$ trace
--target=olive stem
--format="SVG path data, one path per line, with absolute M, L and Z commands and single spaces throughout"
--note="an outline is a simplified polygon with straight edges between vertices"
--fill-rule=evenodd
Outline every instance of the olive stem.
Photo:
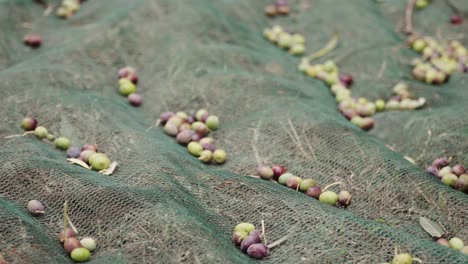
M 70 219 L 68 215 L 67 214 L 67 218 L 69 225 L 70 223 L 70 226 L 76 234 L 78 234 L 78 230 L 77 229 L 74 225 Z
M 67 235 L 66 231 L 68 223 L 67 219 L 68 203 L 69 202 L 65 201 L 64 206 L 63 212 L 64 216 L 63 218 L 64 226 L 63 234 L 64 234 L 63 238 L 64 242 L 65 243 L 67 239 Z
M 33 134 L 36 132 L 32 131 L 26 131 L 28 132 L 24 132 L 23 134 L 17 134 L 4 137 L 6 139 L 17 137 L 21 137 L 25 136 L 29 134 Z
M 419 263 L 423 263 L 423 261 L 421 259 L 417 258 L 413 258 L 413 261 L 415 261 Z
M 322 192 L 324 192 L 329 188 L 333 186 L 343 184 L 342 182 L 335 182 L 333 183 L 328 185 L 322 189 Z
M 320 50 L 315 52 L 311 54 L 304 59 L 308 62 L 324 56 L 334 49 L 335 49 L 337 45 L 339 40 L 339 36 L 337 32 L 335 32 L 332 37 L 329 41 L 325 46 L 325 47 Z
M 261 220 L 262 226 L 262 233 L 264 240 L 264 244 L 267 245 L 267 241 L 265 233 L 265 229 L 264 220 Z
M 416 1 L 417 0 L 408 0 L 407 5 L 405 11 L 405 33 L 408 34 L 408 35 L 413 33 L 413 25 L 412 20 L 413 12 Z
M 290 235 L 285 235 L 285 236 L 275 241 L 268 245 L 266 246 L 270 249 L 282 243 L 287 240 L 287 239 L 289 236 Z
M 35 213 L 43 214 L 46 212 L 41 210 L 36 210 Z

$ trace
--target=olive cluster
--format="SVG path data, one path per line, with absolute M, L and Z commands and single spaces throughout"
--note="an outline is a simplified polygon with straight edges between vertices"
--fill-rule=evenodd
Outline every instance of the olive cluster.
M 338 195 L 332 191 L 323 191 L 317 184 L 315 180 L 309 178 L 307 179 L 303 179 L 288 172 L 286 170 L 283 166 L 277 165 L 272 167 L 266 166 L 259 166 L 257 169 L 257 174 L 261 179 L 268 180 L 276 180 L 279 184 L 287 186 L 289 188 L 305 193 L 309 196 L 319 200 L 323 203 L 334 206 L 336 205 L 344 207 L 348 207 L 351 203 L 351 194 L 347 191 L 342 190 Z
M 303 35 L 296 33 L 291 33 L 286 31 L 280 26 L 276 25 L 271 28 L 266 28 L 263 33 L 265 37 L 271 42 L 284 49 L 288 50 L 289 53 L 293 55 L 300 55 L 304 54 L 305 50 L 305 39 Z
M 222 149 L 216 148 L 214 139 L 208 136 L 210 132 L 216 130 L 219 126 L 219 118 L 214 115 L 210 115 L 206 109 L 198 109 L 200 110 L 189 113 L 181 111 L 175 113 L 173 112 L 165 112 L 160 115 L 159 121 L 163 126 L 164 133 L 176 138 L 177 143 L 183 145 L 187 145 L 187 151 L 204 163 L 210 163 L 221 164 L 225 162 L 227 158 L 226 152 Z
M 410 47 L 415 51 L 421 54 L 422 58 L 420 59 L 415 59 L 412 63 L 413 67 L 412 72 L 413 77 L 417 80 L 425 82 L 428 84 L 442 84 L 448 81 L 451 74 L 458 72 L 468 72 L 468 50 L 458 41 L 454 40 L 443 44 L 432 38 L 428 37 L 410 37 L 407 42 Z
M 124 96 L 128 96 L 128 102 L 133 106 L 138 107 L 143 103 L 142 96 L 136 93 L 136 86 L 138 82 L 138 76 L 135 69 L 131 67 L 127 66 L 122 68 L 118 71 L 118 76 L 119 80 L 118 82 L 119 88 L 119 92 Z
M 55 139 L 54 144 L 57 149 L 65 150 L 68 158 L 78 159 L 84 162 L 96 171 L 100 171 L 108 169 L 111 164 L 111 162 L 107 155 L 103 153 L 99 153 L 96 146 L 91 144 L 86 144 L 81 147 L 72 146 L 71 141 L 65 137 L 61 137 L 55 138 L 54 135 L 50 134 L 47 129 L 43 126 L 37 126 L 37 119 L 30 117 L 26 117 L 21 121 L 21 126 L 25 131 L 29 132 L 33 132 L 37 138 L 42 139 L 47 139 L 51 141 Z

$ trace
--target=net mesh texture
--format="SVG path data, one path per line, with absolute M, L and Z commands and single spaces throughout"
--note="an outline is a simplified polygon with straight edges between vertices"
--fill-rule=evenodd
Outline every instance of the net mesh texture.
M 444 86 L 431 86 L 412 80 L 409 60 L 419 56 L 404 45 L 405 36 L 399 33 L 404 24 L 405 1 L 290 0 L 291 15 L 271 20 L 263 16 L 263 7 L 271 1 L 229 0 L 210 1 L 138 0 L 114 0 L 86 1 L 79 12 L 67 21 L 53 15 L 43 16 L 43 8 L 32 1 L 0 0 L 0 85 L 2 93 L 0 101 L 0 253 L 11 263 L 73 263 L 55 236 L 63 226 L 63 203 L 68 200 L 71 218 L 82 236 L 94 236 L 99 246 L 88 263 L 256 263 L 230 242 L 233 227 L 239 222 L 266 223 L 266 235 L 270 242 L 288 235 L 286 241 L 272 250 L 263 263 L 377 263 L 392 260 L 395 246 L 428 263 L 468 263 L 468 257 L 434 242 L 417 223 L 420 215 L 438 222 L 468 243 L 468 196 L 450 188 L 423 170 L 437 156 L 447 156 L 459 163 L 468 164 L 468 75 L 456 74 Z M 296 69 L 299 61 L 263 38 L 263 29 L 276 23 L 306 36 L 307 53 L 322 48 L 336 30 L 340 35 L 339 47 L 316 62 L 334 59 L 343 71 L 354 75 L 353 95 L 374 99 L 390 97 L 393 84 L 403 80 L 417 96 L 428 99 L 427 107 L 417 111 L 377 113 L 376 126 L 369 132 L 364 132 L 349 122 L 339 113 L 334 97 L 322 82 L 303 75 Z M 229 156 L 224 166 L 204 165 L 157 127 L 150 128 L 161 112 L 197 109 L 202 107 L 219 116 L 222 126 L 212 134 Z M 67 163 L 64 152 L 32 136 L 4 139 L 8 135 L 20 133 L 19 122 L 24 116 L 33 116 L 52 133 L 70 138 L 74 145 L 94 144 L 120 165 L 112 175 L 106 176 Z M 298 192 L 272 182 L 251 178 L 258 164 L 281 164 L 302 178 L 313 178 L 322 186 L 338 181 L 353 195 L 353 202 L 347 210 L 329 206 Z M 414 13 L 414 27 L 418 33 L 443 39 L 459 39 L 466 46 L 467 23 L 454 27 L 446 21 L 453 13 L 444 1 L 433 1 L 428 8 Z M 143 107 L 133 108 L 118 94 L 116 71 L 127 64 L 136 67 L 140 80 L 137 90 L 144 98 Z M 45 216 L 33 217 L 27 212 L 26 203 L 33 199 L 41 200 L 47 208 Z M 30 49 L 22 43 L 23 36 L 32 32 L 40 34 L 43 40 L 42 48 Z M 468 12 L 468 1 L 453 1 L 461 11 Z M 407 162 L 405 155 L 413 158 L 417 165 Z

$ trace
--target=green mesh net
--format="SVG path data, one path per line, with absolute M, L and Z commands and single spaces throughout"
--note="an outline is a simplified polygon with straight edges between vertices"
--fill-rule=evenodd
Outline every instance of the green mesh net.
M 55 236 L 62 226 L 63 202 L 68 200 L 71 218 L 82 236 L 93 236 L 99 243 L 89 263 L 256 263 L 230 242 L 232 229 L 238 222 L 249 221 L 258 226 L 264 219 L 269 242 L 288 235 L 288 239 L 273 250 L 264 263 L 376 263 L 390 261 L 396 247 L 428 263 L 468 263 L 468 258 L 457 251 L 437 245 L 419 226 L 418 217 L 423 216 L 440 223 L 450 232 L 468 242 L 468 198 L 466 194 L 453 190 L 425 172 L 423 168 L 438 156 L 450 156 L 459 163 L 468 164 L 468 75 L 456 74 L 444 86 L 429 86 L 411 79 L 410 59 L 418 56 L 404 45 L 405 36 L 399 33 L 403 27 L 406 1 L 291 0 L 291 16 L 270 20 L 263 15 L 263 7 L 271 1 L 229 0 L 210 1 L 140 0 L 114 0 L 86 1 L 79 12 L 67 21 L 53 15 L 43 16 L 44 9 L 30 0 L 0 0 L 0 85 L 2 93 L 0 101 L 0 252 L 10 263 L 67 263 L 72 262 Z M 350 123 L 338 112 L 333 96 L 322 82 L 303 75 L 297 70 L 298 60 L 262 38 L 263 28 L 277 24 L 306 35 L 308 53 L 320 49 L 336 30 L 340 35 L 339 47 L 320 60 L 335 59 L 341 71 L 354 74 L 353 95 L 374 99 L 390 97 L 392 85 L 402 80 L 407 81 L 413 93 L 428 100 L 426 108 L 416 111 L 379 113 L 375 115 L 376 127 L 366 133 Z M 230 156 L 228 162 L 220 166 L 203 165 L 158 127 L 149 128 L 161 112 L 196 109 L 204 106 L 221 118 L 221 127 L 213 135 Z M 108 177 L 67 163 L 64 152 L 31 136 L 5 139 L 8 135 L 20 133 L 19 121 L 30 114 L 55 134 L 66 136 L 76 145 L 95 144 L 120 164 L 116 171 Z M 254 173 L 258 163 L 283 165 L 302 178 L 313 178 L 323 186 L 340 180 L 353 196 L 353 204 L 346 210 L 329 206 L 278 184 L 245 176 Z M 466 46 L 467 22 L 457 27 L 446 22 L 453 12 L 444 1 L 433 1 L 428 8 L 414 13 L 415 32 L 444 39 L 459 39 Z M 132 108 L 117 91 L 116 70 L 127 65 L 135 66 L 140 78 L 137 90 L 145 99 L 142 108 Z M 40 199 L 46 206 L 46 215 L 33 218 L 25 208 L 30 199 Z M 32 32 L 42 35 L 43 47 L 33 50 L 22 44 L 23 35 Z M 468 0 L 451 0 L 461 11 L 468 12 Z M 414 158 L 416 166 L 407 161 L 405 155 Z

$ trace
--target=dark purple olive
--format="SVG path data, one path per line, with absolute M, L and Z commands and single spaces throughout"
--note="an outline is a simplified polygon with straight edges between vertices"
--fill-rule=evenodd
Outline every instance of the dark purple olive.
M 426 168 L 426 172 L 427 172 L 432 175 L 437 177 L 439 172 L 439 170 L 436 166 L 432 165 Z
M 433 161 L 432 165 L 439 169 L 448 165 L 449 163 L 447 159 L 445 158 L 438 158 Z
M 79 240 L 74 237 L 70 237 L 68 238 L 67 238 L 64 244 L 64 248 L 67 253 L 71 253 L 75 248 L 81 247 L 81 244 Z
M 44 206 L 40 201 L 36 200 L 32 200 L 28 202 L 27 207 L 28 210 L 31 215 L 36 216 L 42 215 L 45 213 L 44 208 Z
M 27 117 L 23 119 L 21 123 L 21 127 L 26 131 L 34 131 L 37 126 L 37 120 L 33 118 L 29 117 Z
M 204 150 L 209 150 L 213 152 L 217 149 L 216 148 L 215 145 L 208 143 L 201 143 L 202 146 Z
M 191 124 L 196 121 L 196 119 L 193 115 L 189 115 L 187 118 L 187 122 L 190 124 Z
M 79 158 L 81 151 L 82 150 L 78 147 L 73 146 L 69 148 L 68 148 L 66 152 L 68 158 Z
M 274 180 L 278 180 L 278 179 L 282 174 L 286 173 L 286 169 L 283 167 L 279 165 L 276 165 L 271 168 L 272 169 L 274 174 L 273 177 Z
M 348 207 L 351 203 L 352 198 L 351 194 L 347 191 L 343 191 L 342 189 L 338 195 L 338 202 L 341 206 L 346 207 Z
M 261 243 L 261 241 L 260 236 L 261 232 L 257 230 L 254 230 L 243 240 L 240 246 L 241 251 L 246 252 L 247 250 L 252 244 Z
M 247 254 L 251 257 L 257 259 L 262 259 L 268 256 L 269 254 L 269 250 L 267 246 L 263 244 L 259 243 L 255 244 L 252 244 L 247 250 Z
M 126 78 L 130 80 L 133 84 L 137 84 L 138 82 L 138 76 L 135 74 L 129 74 Z
M 160 116 L 161 123 L 164 124 L 172 117 L 176 114 L 172 112 L 163 112 Z
M 465 174 L 466 170 L 464 166 L 460 164 L 458 164 L 452 167 L 452 173 L 456 175 L 457 176 L 461 176 L 459 175 Z
M 176 137 L 176 141 L 180 144 L 187 144 L 191 142 L 192 140 L 192 136 L 195 132 L 191 130 L 184 130 L 179 133 L 178 133 Z
M 68 228 L 67 228 L 65 232 L 66 233 L 66 237 L 67 239 L 73 237 L 77 236 L 76 235 L 76 233 L 72 230 L 74 229 Z M 61 243 L 63 243 L 65 239 L 64 233 L 63 229 L 58 235 L 58 238 Z
M 42 41 L 40 36 L 35 34 L 27 34 L 29 35 L 25 35 L 23 40 L 26 45 L 34 48 L 39 47 L 41 45 Z
M 192 141 L 196 141 L 197 142 L 203 138 L 204 138 L 204 135 L 198 133 L 194 133 L 192 136 Z
M 353 84 L 353 76 L 349 74 L 340 74 L 339 77 L 340 82 L 344 85 L 344 86 L 349 87 Z
M 98 152 L 98 150 L 96 146 L 92 144 L 86 144 L 82 146 L 81 151 L 90 150 L 95 151 L 93 152 Z
M 459 15 L 453 15 L 450 19 L 450 23 L 454 25 L 458 25 L 463 23 L 463 17 Z
M 134 93 L 133 93 L 128 96 L 128 101 L 132 106 L 139 107 L 143 102 L 142 96 L 138 94 Z
M 309 188 L 306 193 L 307 195 L 316 199 L 319 199 L 320 195 L 322 192 L 320 187 L 316 186 Z

